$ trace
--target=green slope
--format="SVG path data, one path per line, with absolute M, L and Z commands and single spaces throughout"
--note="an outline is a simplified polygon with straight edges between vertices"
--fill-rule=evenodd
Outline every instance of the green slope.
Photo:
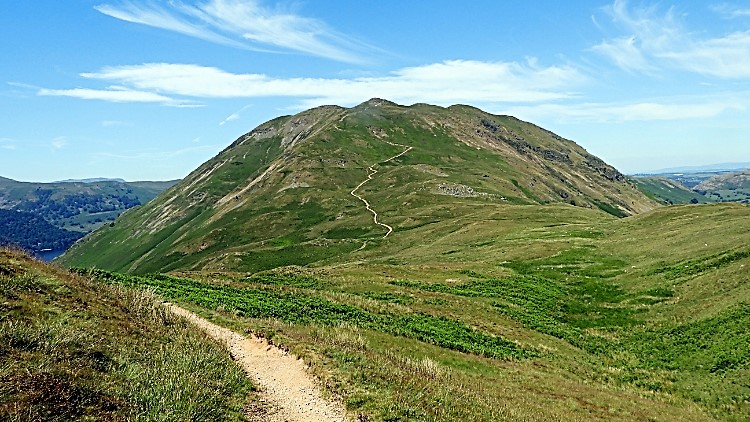
M 252 130 L 153 202 L 122 216 L 113 227 L 105 227 L 85 239 L 61 259 L 63 263 L 139 273 L 177 269 L 229 269 L 255 271 L 283 265 L 322 262 L 365 249 L 409 240 L 408 231 L 482 208 L 490 210 L 527 205 L 562 204 L 579 209 L 596 209 L 619 217 L 658 207 L 615 169 L 573 143 L 536 126 L 507 116 L 494 116 L 467 106 L 438 107 L 420 104 L 405 108 L 376 98 L 351 109 L 330 106 L 276 119 Z M 385 227 L 373 224 L 372 216 L 350 191 L 366 179 L 370 165 L 378 173 L 357 192 L 378 211 L 380 219 L 396 231 L 384 241 Z M 387 161 L 408 148 L 408 152 L 391 161 Z
M 632 180 L 644 194 L 657 201 L 670 205 L 696 203 L 714 202 L 701 193 L 691 190 L 679 182 L 663 176 L 648 176 L 646 177 L 633 177 Z
M 698 184 L 694 189 L 707 197 L 719 202 L 737 202 L 750 203 L 750 170 L 745 171 L 714 176 Z
M 565 139 L 511 117 L 490 115 L 469 107 L 400 106 L 374 99 L 355 108 L 324 107 L 270 121 L 244 136 L 151 203 L 124 214 L 114 225 L 94 233 L 63 256 L 63 263 L 127 272 L 131 275 L 81 270 L 103 282 L 146 287 L 235 329 L 259 332 L 303 357 L 330 392 L 342 396 L 350 412 L 371 420 L 739 420 L 750 418 L 750 248 L 750 207 L 739 204 L 700 204 L 663 207 L 612 168 Z M 361 200 L 349 193 L 354 189 L 394 231 L 385 239 L 386 227 L 376 224 Z M 675 184 L 661 197 L 687 198 L 688 193 Z
M 363 249 L 322 266 L 280 268 L 253 274 L 229 272 L 175 272 L 170 276 L 98 275 L 109 282 L 151 287 L 171 300 L 200 307 L 206 315 L 239 329 L 259 331 L 305 357 L 330 391 L 343 396 L 350 410 L 378 420 L 745 420 L 750 414 L 750 277 L 745 269 L 750 263 L 750 208 L 733 203 L 666 207 L 621 220 L 596 210 L 562 205 L 492 206 L 477 207 L 467 203 L 467 208 L 439 222 L 416 227 L 403 242 L 382 242 L 377 249 Z

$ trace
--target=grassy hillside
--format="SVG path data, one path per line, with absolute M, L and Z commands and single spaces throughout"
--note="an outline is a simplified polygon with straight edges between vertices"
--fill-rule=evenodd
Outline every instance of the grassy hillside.
M 644 194 L 653 199 L 668 205 L 713 202 L 712 199 L 708 198 L 701 193 L 692 190 L 681 183 L 663 176 L 647 176 L 645 177 L 633 177 L 632 180 Z
M 93 271 L 93 275 L 110 283 L 153 288 L 170 299 L 196 308 L 209 318 L 240 330 L 253 329 L 303 355 L 332 391 L 343 396 L 350 410 L 377 420 L 746 420 L 750 415 L 750 282 L 746 267 L 750 262 L 749 207 L 734 204 L 670 206 L 622 220 L 597 211 L 560 205 L 507 207 L 490 212 L 486 209 L 418 228 L 408 246 L 384 242 L 380 252 L 365 249 L 322 266 L 286 267 L 251 274 L 231 272 L 176 272 L 168 275 L 130 276 Z
M 133 420 L 244 420 L 243 407 L 252 397 L 252 388 L 242 371 L 235 366 L 220 346 L 169 313 L 153 293 L 105 285 L 32 260 L 23 254 L 0 248 L 0 421 Z
M 323 107 L 270 121 L 242 137 L 153 202 L 124 214 L 114 224 L 90 235 L 62 257 L 62 262 L 103 283 L 153 290 L 224 325 L 260 333 L 305 359 L 329 391 L 343 397 L 349 411 L 370 420 L 494 421 L 501 420 L 747 420 L 750 416 L 750 260 L 750 207 L 734 203 L 661 206 L 665 199 L 689 203 L 694 196 L 678 185 L 655 179 L 635 183 L 570 141 L 512 117 L 491 115 L 470 107 L 399 106 L 382 100 L 371 100 L 353 108 Z
M 702 193 L 707 197 L 720 202 L 737 202 L 750 203 L 750 170 L 740 172 L 717 175 L 706 180 L 697 185 L 694 189 Z
M 618 171 L 573 143 L 534 125 L 506 116 L 495 116 L 467 106 L 438 107 L 420 104 L 405 108 L 377 98 L 350 109 L 328 106 L 269 121 L 242 137 L 153 202 L 122 216 L 114 225 L 95 232 L 61 258 L 64 264 L 140 273 L 178 269 L 227 269 L 254 271 L 290 264 L 305 265 L 376 247 L 382 243 L 385 229 L 373 223 L 373 216 L 351 192 L 374 171 L 378 173 L 357 192 L 379 212 L 379 219 L 396 230 L 385 242 L 409 243 L 413 230 L 482 209 L 490 212 L 508 207 L 555 204 L 622 217 L 657 207 L 658 203 L 646 197 Z

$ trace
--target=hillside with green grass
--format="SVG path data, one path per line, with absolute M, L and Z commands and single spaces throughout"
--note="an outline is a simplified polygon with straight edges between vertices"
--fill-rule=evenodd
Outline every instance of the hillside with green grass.
M 243 136 L 153 202 L 125 214 L 111 227 L 104 227 L 82 241 L 60 259 L 64 264 L 138 273 L 186 269 L 258 271 L 284 265 L 320 263 L 396 246 L 405 248 L 426 230 L 450 228 L 455 221 L 470 215 L 482 219 L 480 210 L 516 212 L 540 206 L 563 208 L 572 213 L 593 210 L 595 215 L 622 217 L 653 209 L 660 204 L 644 195 L 618 171 L 576 144 L 534 125 L 508 116 L 495 116 L 467 106 L 439 107 L 421 104 L 405 107 L 375 98 L 351 109 L 327 106 L 271 120 Z M 377 225 L 363 201 L 367 201 L 383 225 Z M 394 233 L 384 239 L 389 226 Z
M 690 189 L 678 181 L 664 176 L 638 176 L 631 179 L 645 195 L 666 205 L 706 203 L 714 201 L 701 193 Z
M 750 203 L 750 170 L 746 170 L 740 172 L 716 175 L 706 180 L 695 186 L 694 190 L 717 202 L 737 202 Z
M 349 413 L 362 420 L 493 421 L 537 420 L 666 421 L 747 420 L 750 415 L 750 235 L 750 207 L 738 203 L 663 205 L 694 200 L 690 190 L 661 179 L 632 181 L 570 141 L 511 117 L 490 115 L 470 107 L 399 106 L 382 100 L 371 100 L 353 108 L 323 107 L 270 121 L 242 137 L 153 202 L 123 214 L 112 227 L 104 227 L 77 244 L 60 261 L 96 283 L 127 289 L 146 289 L 236 331 L 257 333 L 305 360 L 328 393 L 342 398 Z
M 245 420 L 243 407 L 257 399 L 243 371 L 235 366 L 223 347 L 172 314 L 152 292 L 109 285 L 43 264 L 15 251 L 0 248 L 0 421 L 95 421 L 170 420 Z
M 750 277 L 745 269 L 750 263 L 750 208 L 737 204 L 670 206 L 621 220 L 595 210 L 558 205 L 481 208 L 449 223 L 419 227 L 408 245 L 380 244 L 381 251 L 366 249 L 324 265 L 289 266 L 258 272 L 183 271 L 137 276 L 84 268 L 78 271 L 102 283 L 131 288 L 147 288 L 236 331 L 254 331 L 302 356 L 329 391 L 342 397 L 350 413 L 374 420 L 490 421 L 509 420 L 656 420 L 665 421 L 746 420 L 750 413 Z

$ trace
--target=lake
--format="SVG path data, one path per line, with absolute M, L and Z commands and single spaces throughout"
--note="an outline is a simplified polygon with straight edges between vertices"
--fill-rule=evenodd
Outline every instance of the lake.
M 47 262 L 51 261 L 65 252 L 65 250 L 45 250 L 47 251 L 43 251 L 35 252 L 35 256 L 44 261 Z

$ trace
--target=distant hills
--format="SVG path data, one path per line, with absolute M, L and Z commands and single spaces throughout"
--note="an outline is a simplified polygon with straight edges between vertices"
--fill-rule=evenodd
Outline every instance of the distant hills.
M 750 162 L 736 162 L 732 163 L 724 163 L 693 166 L 686 166 L 669 168 L 639 173 L 635 175 L 658 175 L 672 173 L 693 173 L 716 172 L 735 172 L 750 169 Z
M 56 183 L 85 183 L 106 182 L 111 182 L 128 183 L 124 179 L 116 178 L 88 178 L 84 179 L 67 179 L 55 182 Z
M 462 104 L 445 108 L 423 104 L 407 107 L 374 98 L 354 108 L 326 106 L 268 121 L 240 138 L 151 203 L 121 217 L 112 227 L 105 227 L 87 238 L 62 258 L 65 263 L 84 266 L 95 265 L 112 270 L 142 272 L 175 269 L 221 268 L 252 271 L 287 264 L 306 264 L 381 244 L 390 227 L 396 237 L 424 226 L 449 220 L 489 205 L 493 207 L 554 204 L 596 210 L 619 217 L 637 214 L 660 205 L 646 196 L 620 172 L 571 141 L 532 124 L 507 116 L 493 115 Z
M 85 181 L 68 181 L 49 183 L 28 183 L 0 177 L 0 210 L 6 211 L 3 215 L 4 221 L 14 222 L 0 229 L 0 244 L 13 244 L 34 251 L 46 249 L 65 249 L 77 239 L 103 225 L 111 222 L 125 210 L 148 202 L 169 186 L 175 185 L 176 181 L 158 182 L 124 182 L 116 180 L 89 179 Z
M 63 229 L 52 225 L 40 216 L 30 212 L 0 209 L 0 245 L 13 245 L 29 251 L 60 250 L 66 249 L 85 234 L 84 233 Z
M 701 203 L 708 202 L 733 202 L 750 203 L 750 170 L 737 171 L 719 170 L 712 171 L 702 170 L 696 170 L 692 172 L 687 171 L 672 173 L 664 173 L 656 175 L 647 175 L 633 176 L 633 180 L 639 187 L 645 193 L 656 200 L 669 204 Z
M 740 172 L 716 175 L 702 182 L 693 189 L 718 202 L 737 202 L 750 203 L 750 170 L 746 170 Z

